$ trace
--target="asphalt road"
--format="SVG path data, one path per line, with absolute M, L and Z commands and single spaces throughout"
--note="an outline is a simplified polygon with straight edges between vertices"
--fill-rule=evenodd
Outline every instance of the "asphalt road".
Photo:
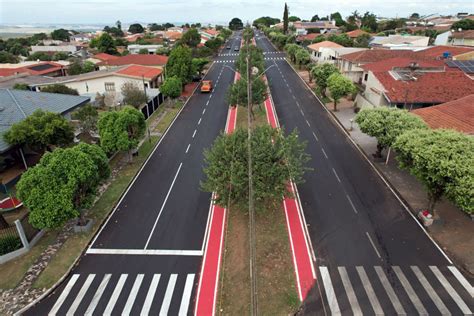
M 313 290 L 305 305 L 305 311 L 309 314 L 367 314 L 380 313 L 393 314 L 405 312 L 409 315 L 427 312 L 434 315 L 449 311 L 453 314 L 467 313 L 474 310 L 472 287 L 466 289 L 450 270 L 452 265 L 420 227 L 337 125 L 287 62 L 270 56 L 279 56 L 267 38 L 261 35 L 257 39 L 257 45 L 264 50 L 267 66 L 273 65 L 266 73 L 280 123 L 287 133 L 297 128 L 301 139 L 307 142 L 307 152 L 313 157 L 308 166 L 314 170 L 307 173 L 304 184 L 297 185 L 315 255 L 318 274 L 317 288 Z
M 234 73 L 223 65 L 215 63 L 205 78 L 214 81 L 214 92 L 202 95 L 199 91 L 193 95 L 146 164 L 86 253 L 62 284 L 46 298 L 25 313 L 26 315 L 69 314 L 116 314 L 129 315 L 146 314 L 183 315 L 190 314 L 194 305 L 194 298 L 203 252 L 211 195 L 200 190 L 200 183 L 203 179 L 203 150 L 210 147 L 217 136 L 225 127 L 228 106 L 225 101 L 225 94 L 234 77 Z M 241 43 L 235 37 L 228 40 L 232 48 Z

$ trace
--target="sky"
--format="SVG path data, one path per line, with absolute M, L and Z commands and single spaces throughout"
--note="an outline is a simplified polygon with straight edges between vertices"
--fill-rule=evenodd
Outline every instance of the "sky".
M 284 1 L 276 0 L 246 0 L 240 1 L 230 0 L 85 0 L 0 0 L 0 24 L 68 24 L 75 23 L 79 24 L 110 23 L 120 20 L 124 23 L 139 22 L 181 22 L 226 23 L 234 17 L 239 17 L 243 22 L 251 21 L 261 16 L 269 16 L 281 18 L 283 11 Z M 315 14 L 322 16 L 338 11 L 345 17 L 355 10 L 360 12 L 371 11 L 379 16 L 392 17 L 405 17 L 414 12 L 425 14 L 455 14 L 459 12 L 465 12 L 474 13 L 474 0 L 334 0 L 330 1 L 304 0 L 287 1 L 290 11 L 290 15 L 296 15 L 303 19 L 309 19 Z

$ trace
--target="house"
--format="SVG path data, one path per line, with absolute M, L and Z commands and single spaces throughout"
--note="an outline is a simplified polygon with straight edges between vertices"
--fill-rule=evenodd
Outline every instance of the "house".
M 158 55 L 131 54 L 124 56 L 119 56 L 116 58 L 106 60 L 97 64 L 103 69 L 109 67 L 128 65 L 134 64 L 136 65 L 149 66 L 163 68 L 166 64 L 168 60 L 168 57 L 163 55 Z
M 436 129 L 442 128 L 445 129 L 453 129 L 469 135 L 474 135 L 474 94 L 471 94 L 456 100 L 433 106 L 412 111 L 412 113 L 421 117 L 431 128 Z
M 306 22 L 296 21 L 298 22 L 293 22 L 292 26 L 296 29 L 296 35 L 304 35 L 308 34 L 308 29 L 319 29 L 320 34 L 329 33 L 334 33 L 338 31 L 339 27 L 336 26 L 336 22 L 334 21 L 324 21 Z
M 37 76 L 42 75 L 46 76 L 55 77 L 64 76 L 66 73 L 66 66 L 60 63 L 56 62 L 39 62 L 33 61 L 29 62 L 14 64 L 1 64 L 6 67 L 0 67 L 0 77 L 5 77 L 12 76 L 24 73 L 29 75 L 33 75 Z
M 444 62 L 440 60 L 422 61 L 415 60 L 408 58 L 393 58 L 387 60 L 362 66 L 366 72 L 363 79 L 364 91 L 357 96 L 355 101 L 358 107 L 375 106 L 396 106 L 400 108 L 419 108 L 443 103 L 458 99 L 474 93 L 474 80 L 461 71 L 445 67 Z
M 110 60 L 119 58 L 119 56 L 112 55 L 105 53 L 99 53 L 95 55 L 94 55 L 86 60 L 93 62 L 91 63 L 97 64 L 101 62 L 105 62 Z
M 80 34 L 75 34 L 70 36 L 70 40 L 76 42 L 82 42 L 86 43 L 90 42 L 90 41 L 92 37 L 90 34 L 86 33 L 78 33 Z
M 450 30 L 438 35 L 435 40 L 434 45 L 444 45 L 459 46 L 474 47 L 474 30 L 462 30 L 458 31 Z
M 183 32 L 175 31 L 168 31 L 170 30 L 166 31 L 164 35 L 164 39 L 168 42 L 168 44 L 172 45 L 177 41 L 182 38 Z
M 48 52 L 54 53 L 58 52 L 75 53 L 80 49 L 78 46 L 74 45 L 56 45 L 50 46 L 42 45 L 34 45 L 32 46 L 31 47 L 31 51 L 32 53 L 39 52 L 43 52 L 50 53 Z
M 439 45 L 441 46 L 432 46 L 422 49 L 416 51 L 414 56 L 419 59 L 450 59 L 457 60 L 462 58 L 466 59 L 468 55 L 467 54 L 474 52 L 474 48 L 453 46 Z
M 139 39 L 144 37 L 144 34 L 138 33 L 140 34 L 131 34 L 124 37 L 125 40 L 130 43 L 134 43 L 135 42 Z
M 398 35 L 397 35 L 389 35 L 388 37 L 384 36 L 374 36 L 368 45 L 371 47 L 394 49 L 406 47 L 424 47 L 428 46 L 429 42 L 429 37 L 423 36 Z
M 333 42 L 329 41 L 323 41 L 321 42 L 312 44 L 307 46 L 307 48 L 309 51 L 311 55 L 311 59 L 315 62 L 324 62 L 332 59 L 330 56 L 329 50 L 326 49 L 329 48 L 342 48 L 343 46 Z
M 296 37 L 296 41 L 297 43 L 301 43 L 307 41 L 305 42 L 310 42 L 314 41 L 317 37 L 321 35 L 320 33 L 308 33 L 310 34 L 303 35 L 299 35 Z
M 131 53 L 129 54 L 139 54 L 142 49 L 146 49 L 148 52 L 148 54 L 156 54 L 156 51 L 164 47 L 162 46 L 164 45 L 145 45 L 133 44 L 127 46 L 127 50 Z
M 358 29 L 348 32 L 345 33 L 349 38 L 354 39 L 355 39 L 360 36 L 365 34 L 370 35 L 370 34 L 360 29 Z

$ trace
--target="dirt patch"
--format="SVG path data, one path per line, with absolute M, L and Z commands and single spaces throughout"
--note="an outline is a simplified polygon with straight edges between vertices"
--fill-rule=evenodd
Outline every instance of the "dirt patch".
M 228 215 L 228 221 L 227 230 L 225 238 L 225 247 L 221 273 L 221 287 L 219 290 L 219 301 L 217 307 L 218 314 L 223 315 L 248 315 L 250 312 L 250 289 L 249 266 L 249 258 L 248 213 L 235 209 L 230 208 Z

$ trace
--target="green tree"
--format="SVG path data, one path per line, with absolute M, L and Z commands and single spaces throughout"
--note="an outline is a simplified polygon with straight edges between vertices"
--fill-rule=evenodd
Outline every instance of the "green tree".
M 53 55 L 52 59 L 53 61 L 66 60 L 68 59 L 69 55 L 69 53 L 65 52 L 57 52 Z
M 197 46 L 201 41 L 201 37 L 197 29 L 195 28 L 190 28 L 189 30 L 184 33 L 180 41 L 190 47 L 197 47 Z
M 456 30 L 460 29 L 465 30 L 473 30 L 474 28 L 474 20 L 468 19 L 464 19 L 453 23 L 452 28 L 452 29 Z
M 217 38 L 209 39 L 209 40 L 205 42 L 205 46 L 210 48 L 211 49 L 215 52 L 222 46 L 223 42 L 224 41 L 220 38 L 222 37 L 215 37 Z
M 417 116 L 412 114 L 407 111 L 396 108 L 380 107 L 373 109 L 363 109 L 356 115 L 355 120 L 362 132 L 376 138 L 377 140 L 377 149 L 373 156 L 381 159 L 383 150 L 391 146 L 395 141 L 399 135 L 408 130 L 415 129 L 425 129 L 427 127 L 423 120 Z
M 339 12 L 335 12 L 330 15 L 330 19 L 335 21 L 336 22 L 336 26 L 343 26 L 345 25 L 345 21 L 344 20 Z
M 177 76 L 181 81 L 183 85 L 191 81 L 193 75 L 192 54 L 191 49 L 185 46 L 178 46 L 173 49 L 170 54 L 166 67 L 166 76 L 172 77 L 173 76 Z
M 69 220 L 80 216 L 78 224 L 85 224 L 83 210 L 91 206 L 99 183 L 108 177 L 110 173 L 107 158 L 102 150 L 96 145 L 81 144 L 75 147 L 64 149 L 59 148 L 51 152 L 45 154 L 37 165 L 27 170 L 22 176 L 17 185 L 18 195 L 30 211 L 29 219 L 32 225 L 40 229 L 46 228 L 51 229 L 60 227 Z
M 474 142 L 473 138 L 452 130 L 418 130 L 414 129 L 406 132 L 399 136 L 393 145 L 398 154 L 397 158 L 402 168 L 406 169 L 423 183 L 427 190 L 429 199 L 428 210 L 434 212 L 435 204 L 443 195 L 449 200 L 453 202 L 468 214 L 474 214 L 474 167 Z
M 236 82 L 230 86 L 228 93 L 227 98 L 228 103 L 234 105 L 239 105 L 247 107 L 248 101 L 247 80 L 241 79 Z M 250 111 L 252 118 L 254 115 L 253 109 L 254 105 L 260 105 L 265 100 L 266 96 L 266 86 L 264 81 L 260 78 L 252 78 L 255 76 L 251 76 L 252 88 L 252 95 L 249 112 Z
M 273 209 L 275 205 L 280 205 L 282 196 L 288 197 L 293 195 L 287 190 L 288 181 L 292 179 L 297 184 L 303 182 L 303 175 L 308 169 L 304 167 L 309 160 L 309 156 L 304 152 L 306 144 L 300 141 L 296 131 L 286 136 L 280 131 L 267 126 L 262 126 L 253 130 L 251 135 L 253 186 L 256 209 Z M 205 165 L 204 172 L 207 178 L 201 185 L 204 191 L 216 193 L 216 203 L 221 206 L 226 207 L 230 204 L 245 208 L 248 202 L 248 134 L 247 130 L 238 129 L 229 135 L 222 134 L 218 137 L 211 148 L 205 151 Z
M 88 105 L 83 106 L 77 110 L 72 114 L 72 118 L 79 121 L 79 125 L 82 132 L 90 135 L 97 130 L 98 110 L 90 104 L 86 104 Z
M 351 80 L 338 73 L 334 73 L 327 79 L 327 84 L 332 98 L 334 102 L 334 111 L 337 111 L 337 104 L 340 99 L 341 98 L 355 92 L 356 88 Z
M 255 27 L 257 27 L 260 25 L 264 25 L 267 27 L 271 27 L 269 26 L 274 25 L 280 23 L 280 19 L 266 16 L 265 17 L 261 17 L 253 21 L 252 25 Z
M 148 49 L 146 48 L 141 48 L 138 53 L 139 54 L 148 55 L 149 53 Z
M 323 63 L 312 68 L 310 72 L 311 73 L 311 77 L 315 79 L 317 86 L 316 88 L 318 93 L 319 93 L 324 97 L 326 97 L 326 89 L 328 85 L 328 79 L 331 75 L 335 73 L 339 73 L 339 72 L 338 68 L 334 65 L 329 63 Z
M 0 63 L 18 63 L 19 61 L 18 57 L 8 52 L 4 51 L 0 51 Z
M 310 21 L 313 22 L 319 21 L 320 19 L 318 15 L 317 14 L 313 16 Z
M 105 53 L 111 54 L 113 55 L 117 54 L 116 45 L 114 40 L 108 33 L 104 33 L 98 38 L 96 46 L 99 51 Z
M 55 84 L 51 85 L 45 86 L 41 88 L 41 92 L 52 93 L 64 94 L 71 95 L 79 95 L 78 91 L 75 89 L 73 89 L 61 84 Z
M 302 49 L 299 45 L 291 43 L 285 45 L 285 50 L 290 58 L 293 62 L 296 62 L 296 53 L 300 50 Z
M 300 68 L 301 70 L 302 66 L 307 65 L 310 61 L 311 60 L 310 53 L 305 49 L 300 49 L 296 52 L 295 57 L 296 61 Z
M 24 83 L 15 83 L 13 87 L 13 89 L 20 90 L 29 90 L 29 88 L 28 84 Z
M 129 32 L 133 34 L 143 33 L 144 31 L 144 29 L 142 25 L 138 23 L 137 23 L 129 25 L 128 33 Z
M 240 19 L 235 17 L 229 23 L 229 29 L 235 31 L 235 30 L 239 30 L 243 28 L 243 23 Z
M 70 34 L 68 30 L 64 29 L 60 28 L 62 29 L 57 29 L 50 33 L 53 40 L 68 41 L 70 40 Z
M 11 145 L 20 145 L 18 146 L 28 145 L 34 149 L 38 149 L 44 151 L 51 146 L 65 146 L 71 144 L 74 137 L 73 128 L 67 120 L 59 114 L 37 110 L 20 122 L 13 124 L 9 130 L 4 135 L 5 141 Z
M 418 20 L 420 17 L 421 16 L 417 13 L 413 13 L 410 15 L 410 19 L 414 20 Z
M 132 159 L 131 150 L 137 147 L 139 140 L 144 134 L 146 126 L 145 119 L 142 112 L 132 107 L 127 106 L 119 111 L 104 112 L 99 115 L 98 126 L 101 147 L 106 153 L 111 154 L 118 151 L 129 151 L 130 159 Z
M 288 29 L 289 19 L 288 14 L 289 16 L 288 7 L 285 1 L 285 3 L 283 17 L 283 33 L 286 34 L 288 33 Z
M 171 76 L 173 77 L 167 77 L 167 78 L 163 83 L 160 88 L 160 90 L 163 94 L 166 97 L 170 98 L 170 102 L 171 104 L 171 99 L 175 99 L 179 97 L 181 94 L 182 88 L 182 84 L 181 80 L 177 77 L 175 76 Z
M 232 31 L 226 28 L 222 28 L 219 32 L 219 37 L 220 37 L 225 41 L 232 35 Z
M 377 25 L 376 15 L 367 11 L 364 14 L 361 18 L 361 27 L 364 27 L 370 29 L 371 32 L 375 32 L 377 31 L 378 23 Z
M 332 34 L 328 36 L 327 40 L 336 43 L 345 47 L 351 47 L 353 46 L 353 42 L 351 38 L 349 38 L 347 34 Z
M 371 38 L 371 35 L 366 33 L 367 34 L 362 34 L 357 37 L 354 42 L 354 47 L 367 48 L 369 47 L 369 43 Z
M 48 54 L 44 52 L 35 52 L 28 56 L 27 60 L 30 61 L 34 61 L 38 60 L 43 61 L 50 61 L 52 60 L 51 55 Z
M 205 58 L 193 58 L 192 61 L 193 69 L 193 73 L 196 74 L 201 74 L 201 73 L 205 66 L 206 65 L 209 63 L 209 59 Z
M 146 95 L 144 91 L 135 82 L 131 81 L 127 82 L 125 82 L 121 87 L 121 92 L 123 99 L 123 104 L 128 105 L 130 105 L 138 109 L 148 102 L 148 100 Z
M 116 37 L 123 37 L 124 35 L 122 29 L 114 26 L 114 27 L 105 26 L 103 30 L 103 31 Z M 120 22 L 119 20 L 118 22 Z
M 289 16 L 288 19 L 289 22 L 294 22 L 301 21 L 301 18 L 300 18 L 296 16 Z

